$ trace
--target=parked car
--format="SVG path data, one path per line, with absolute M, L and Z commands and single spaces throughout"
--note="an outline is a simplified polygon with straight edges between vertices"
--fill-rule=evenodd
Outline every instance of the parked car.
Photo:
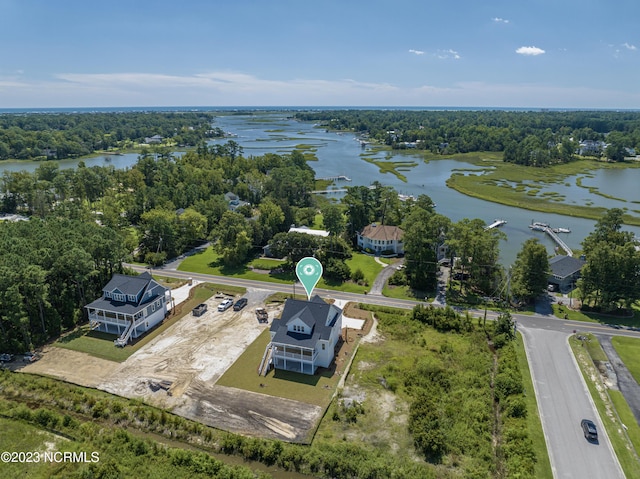
M 587 440 L 595 442 L 598 440 L 597 430 L 595 425 L 592 421 L 584 418 L 581 422 L 581 426 L 583 430 L 584 435 Z
M 0 354 L 0 362 L 9 362 L 13 360 L 13 355 L 6 353 L 2 353 L 4 354 Z
M 37 353 L 33 352 L 25 352 L 23 355 L 23 361 L 26 362 L 32 362 L 36 361 L 40 358 Z
M 238 311 L 245 307 L 246 306 L 248 301 L 247 298 L 243 298 L 245 297 L 241 298 L 235 303 L 233 307 L 234 311 Z
M 224 300 L 218 305 L 218 311 L 221 312 L 225 311 L 233 305 L 233 300 L 228 298 Z

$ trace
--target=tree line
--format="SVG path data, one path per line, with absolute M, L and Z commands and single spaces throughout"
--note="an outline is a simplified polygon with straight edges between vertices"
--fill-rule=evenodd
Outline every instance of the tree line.
M 211 113 L 201 112 L 115 112 L 111 113 L 66 113 L 16 114 L 0 114 L 0 160 L 13 159 L 25 160 L 38 159 L 61 159 L 85 156 L 100 150 L 131 148 L 135 144 L 144 142 L 145 138 L 160 135 L 177 145 L 194 146 L 206 138 L 223 136 L 224 132 L 220 129 L 212 126 L 215 116 Z
M 601 154 L 614 161 L 624 161 L 625 148 L 640 148 L 640 112 L 594 111 L 509 111 L 497 110 L 475 111 L 411 111 L 389 110 L 339 110 L 330 111 L 299 112 L 294 116 L 300 120 L 321 122 L 321 126 L 329 129 L 346 130 L 362 134 L 375 141 L 398 149 L 415 148 L 429 151 L 435 154 L 452 154 L 485 151 L 504 152 L 504 161 L 531 166 L 543 166 L 575 160 L 580 140 L 605 141 L 610 145 Z

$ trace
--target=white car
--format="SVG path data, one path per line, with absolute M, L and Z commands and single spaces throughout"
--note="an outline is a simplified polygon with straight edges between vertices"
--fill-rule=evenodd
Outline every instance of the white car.
M 231 299 L 225 299 L 219 304 L 217 308 L 219 312 L 221 312 L 225 311 L 233 305 L 233 300 Z

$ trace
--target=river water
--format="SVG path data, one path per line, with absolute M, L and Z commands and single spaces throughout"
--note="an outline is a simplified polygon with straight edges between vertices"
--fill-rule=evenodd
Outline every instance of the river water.
M 508 238 L 501 243 L 501 263 L 506 266 L 512 264 L 523 242 L 535 236 L 553 253 L 555 245 L 544 233 L 531 231 L 527 226 L 534 221 L 540 221 L 556 227 L 570 228 L 572 233 L 560 235 L 570 248 L 579 249 L 582 241 L 593 229 L 595 222 L 591 220 L 532 211 L 493 203 L 467 196 L 447 187 L 446 182 L 454 169 L 474 170 L 479 168 L 464 161 L 452 159 L 437 160 L 426 163 L 419 156 L 408 151 L 398 152 L 373 152 L 368 147 L 362 148 L 353 134 L 328 132 L 310 123 L 298 122 L 288 117 L 286 112 L 255 115 L 224 115 L 217 117 L 215 125 L 236 136 L 231 138 L 242 147 L 244 156 L 260 156 L 267 153 L 287 154 L 297 147 L 311 148 L 319 160 L 310 162 L 318 178 L 345 175 L 351 178 L 351 182 L 336 182 L 337 186 L 369 185 L 375 181 L 394 187 L 399 193 L 415 195 L 428 194 L 437 205 L 436 211 L 456 221 L 466 218 L 480 218 L 489 224 L 498 217 L 508 222 L 501 228 Z M 544 191 L 551 190 L 564 196 L 563 201 L 574 204 L 589 204 L 593 206 L 628 208 L 632 214 L 640 215 L 640 188 L 640 167 L 622 170 L 603 169 L 567 178 L 565 184 L 547 186 L 531 185 Z M 116 168 L 131 167 L 137 160 L 138 154 L 132 153 L 119 156 L 99 156 L 82 160 L 87 166 L 112 165 Z M 381 173 L 376 165 L 363 160 L 362 155 L 378 160 L 410 161 L 417 164 L 400 172 L 406 176 L 406 182 L 390 173 Z M 5 162 L 0 163 L 0 170 L 18 171 L 24 169 L 32 171 L 37 167 L 37 162 Z M 59 161 L 61 169 L 75 167 L 79 160 Z M 601 193 L 614 197 L 614 199 L 591 193 L 587 187 L 596 187 Z M 624 226 L 626 230 L 632 231 L 640 238 L 640 228 Z M 576 177 L 582 177 L 582 188 L 576 185 Z M 218 139 L 210 143 L 224 143 L 229 139 Z M 339 198 L 338 194 L 327 195 Z

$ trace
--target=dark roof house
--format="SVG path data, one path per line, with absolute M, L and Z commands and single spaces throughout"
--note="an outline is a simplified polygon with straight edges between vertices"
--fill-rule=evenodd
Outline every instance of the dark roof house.
M 103 295 L 86 306 L 92 327 L 104 332 L 119 334 L 120 338 L 115 341 L 117 345 L 122 346 L 127 343 L 130 337 L 136 337 L 152 328 L 164 319 L 167 311 L 166 306 L 169 289 L 165 288 L 154 280 L 149 272 L 145 272 L 137 276 L 131 276 L 119 274 L 114 274 L 110 281 L 103 287 Z
M 569 256 L 559 255 L 549 259 L 549 264 L 551 271 L 548 280 L 549 283 L 558 285 L 558 286 L 561 291 L 565 291 L 571 288 L 577 279 L 579 279 L 581 270 L 585 263 L 583 259 L 576 258 Z
M 342 310 L 334 305 L 327 303 L 316 294 L 310 301 L 287 299 L 281 317 L 273 321 L 270 328 L 271 340 L 266 352 L 271 351 L 270 357 L 275 368 L 310 374 L 314 374 L 318 367 L 329 367 L 334 358 L 335 349 L 339 339 L 342 327 Z

